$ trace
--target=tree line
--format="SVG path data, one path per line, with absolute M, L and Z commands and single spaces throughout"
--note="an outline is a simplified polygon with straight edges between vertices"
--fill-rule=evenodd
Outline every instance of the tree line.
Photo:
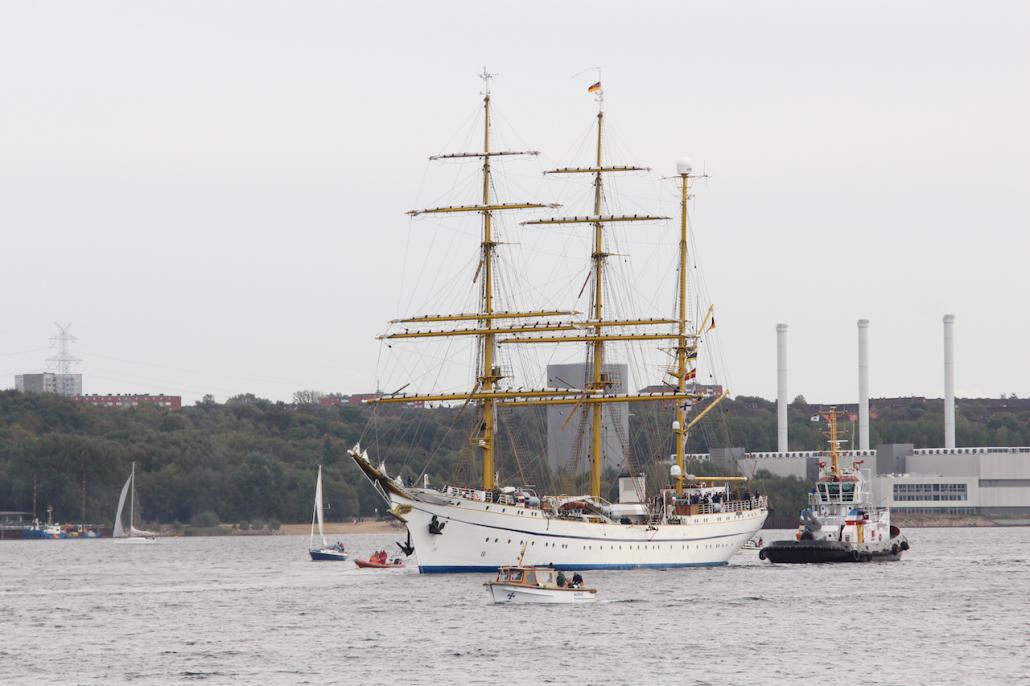
M 0 391 L 0 510 L 32 511 L 34 490 L 37 513 L 52 505 L 59 521 L 80 521 L 111 525 L 120 489 L 135 461 L 141 520 L 154 523 L 189 522 L 202 513 L 214 513 L 222 522 L 247 522 L 255 520 L 306 521 L 311 517 L 316 468 L 322 464 L 328 519 L 334 522 L 383 511 L 383 503 L 345 453 L 359 439 L 376 460 L 385 459 L 388 471 L 411 483 L 427 477 L 432 484 L 479 482 L 478 452 L 473 440 L 475 413 L 468 408 L 391 407 L 374 411 L 365 405 L 325 407 L 311 402 L 287 404 L 243 394 L 220 404 L 207 399 L 177 411 L 147 405 L 129 409 L 96 407 L 54 395 Z M 567 493 L 586 488 L 583 474 L 551 474 L 546 465 L 543 411 L 507 414 L 499 433 L 502 483 L 536 483 L 541 489 Z M 753 451 L 776 449 L 775 403 L 760 398 L 739 397 L 726 401 L 689 435 L 689 451 L 700 453 L 717 446 L 741 446 Z M 1030 402 L 1013 400 L 1006 405 L 960 401 L 957 422 L 958 445 L 1030 445 Z M 918 447 L 939 447 L 943 423 L 941 402 L 915 399 L 883 405 L 872 425 L 872 442 L 912 442 Z M 668 479 L 657 460 L 671 454 L 670 409 L 643 402 L 631 414 L 628 450 L 640 469 L 647 469 L 649 490 Z M 818 409 L 799 397 L 789 406 L 791 449 L 816 450 L 825 447 L 820 425 L 810 421 Z M 767 476 L 755 482 L 779 510 L 790 512 L 809 484 Z M 609 500 L 618 494 L 614 474 L 607 474 Z M 691 464 L 688 471 L 712 472 L 711 465 Z

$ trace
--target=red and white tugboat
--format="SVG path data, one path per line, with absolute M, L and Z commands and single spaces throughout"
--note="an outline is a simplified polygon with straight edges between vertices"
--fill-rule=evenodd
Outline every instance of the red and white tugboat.
M 909 544 L 898 528 L 891 525 L 889 508 L 873 506 L 870 488 L 869 470 L 860 470 L 861 461 L 856 461 L 848 468 L 841 468 L 836 421 L 838 416 L 834 407 L 822 415 L 829 421 L 830 464 L 820 462 L 820 476 L 809 499 L 810 506 L 801 512 L 801 521 L 794 540 L 776 541 L 761 549 L 759 557 L 775 563 L 864 562 L 876 560 L 899 560 L 902 552 L 909 549 Z

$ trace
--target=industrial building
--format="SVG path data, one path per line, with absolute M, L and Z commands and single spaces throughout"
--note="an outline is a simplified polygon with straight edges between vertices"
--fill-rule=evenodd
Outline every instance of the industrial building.
M 899 512 L 967 514 L 990 516 L 1024 516 L 1030 514 L 1030 447 L 955 447 L 954 315 L 944 315 L 943 320 L 944 346 L 944 419 L 942 448 L 915 449 L 912 444 L 888 444 L 869 449 L 869 409 L 868 342 L 869 320 L 858 320 L 858 391 L 858 450 L 840 452 L 845 463 L 861 461 L 860 468 L 869 470 L 872 479 L 873 495 L 877 504 Z M 712 450 L 712 462 L 736 468 L 748 476 L 764 469 L 777 476 L 793 476 L 805 480 L 815 480 L 819 463 L 826 458 L 822 451 L 787 451 L 787 371 L 786 324 L 777 325 L 778 411 L 778 451 L 746 453 L 741 449 Z
M 570 407 L 552 406 L 547 408 L 547 450 L 548 464 L 551 470 L 568 469 L 588 471 L 591 465 L 589 431 L 585 431 L 584 419 L 590 415 Z M 602 440 L 603 468 L 621 470 L 625 462 L 626 448 L 629 441 L 629 415 L 627 403 L 609 403 L 603 406 L 602 419 L 603 423 Z M 547 383 L 549 388 L 586 388 L 592 369 L 587 363 L 547 365 Z M 608 392 L 615 394 L 627 393 L 628 364 L 603 364 L 602 373 L 609 381 Z

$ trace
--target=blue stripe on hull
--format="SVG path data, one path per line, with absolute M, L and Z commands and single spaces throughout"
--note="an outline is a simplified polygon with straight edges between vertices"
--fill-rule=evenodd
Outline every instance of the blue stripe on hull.
M 725 566 L 729 562 L 721 561 L 722 562 L 699 563 L 668 563 L 624 564 L 563 564 L 545 565 L 562 571 L 620 570 L 639 569 L 663 569 L 697 567 L 708 567 Z M 419 572 L 425 574 L 466 573 L 496 573 L 498 566 L 424 565 L 419 565 Z

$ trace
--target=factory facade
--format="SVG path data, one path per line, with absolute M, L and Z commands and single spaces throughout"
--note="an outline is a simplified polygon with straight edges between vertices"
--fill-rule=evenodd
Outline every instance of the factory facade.
M 991 447 L 914 449 L 911 444 L 888 444 L 879 446 L 875 450 L 841 451 L 842 459 L 847 463 L 859 463 L 859 469 L 869 469 L 875 503 L 899 512 L 965 514 L 992 516 L 1030 516 L 1030 447 Z M 734 453 L 727 451 L 713 456 L 713 461 L 739 470 L 747 476 L 764 470 L 778 476 L 794 476 L 803 480 L 814 480 L 820 460 L 826 461 L 825 453 L 814 451 Z

